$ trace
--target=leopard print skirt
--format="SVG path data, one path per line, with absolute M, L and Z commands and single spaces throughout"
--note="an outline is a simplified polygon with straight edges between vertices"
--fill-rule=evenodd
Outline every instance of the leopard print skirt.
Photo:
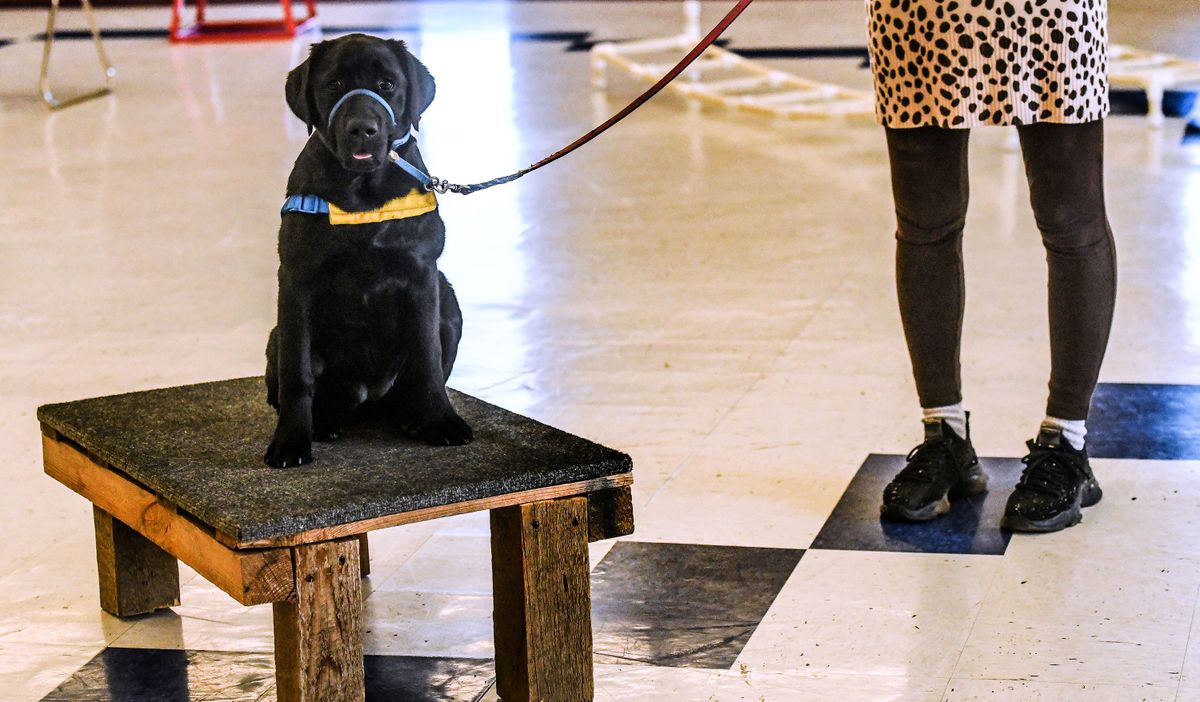
M 876 113 L 880 124 L 894 128 L 929 126 L 960 128 L 988 125 L 1018 125 L 1038 122 L 1081 123 L 1104 118 L 1109 108 L 1107 77 L 1107 0 L 868 0 L 870 52 L 876 91 Z

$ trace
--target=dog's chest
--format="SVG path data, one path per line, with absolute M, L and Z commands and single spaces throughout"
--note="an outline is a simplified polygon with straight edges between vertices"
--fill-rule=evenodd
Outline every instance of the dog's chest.
M 369 243 L 365 250 L 332 259 L 321 274 L 327 294 L 326 301 L 333 308 L 332 312 L 345 314 L 360 313 L 374 309 L 384 311 L 393 306 L 410 290 L 417 267 L 411 257 L 398 247 L 378 247 Z
M 406 251 L 413 249 L 417 243 L 414 239 L 417 233 L 414 227 L 400 225 L 385 224 L 373 227 L 366 246 L 381 255 L 404 255 Z

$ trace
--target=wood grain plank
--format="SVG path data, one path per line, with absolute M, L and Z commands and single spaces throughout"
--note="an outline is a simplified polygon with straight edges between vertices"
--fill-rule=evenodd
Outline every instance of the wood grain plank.
M 357 536 L 359 544 L 359 552 L 360 572 L 362 577 L 366 577 L 370 575 L 370 562 L 368 536 L 365 532 Z
M 293 592 L 292 558 L 288 549 L 234 550 L 221 543 L 208 528 L 177 512 L 173 506 L 121 474 L 97 463 L 71 444 L 43 436 L 43 460 L 46 473 L 89 500 L 97 507 L 114 517 L 171 555 L 187 564 L 242 604 L 257 604 L 287 599 Z
M 225 543 L 234 548 L 264 548 L 290 546 L 342 538 L 380 529 L 479 511 L 497 509 L 526 503 L 585 495 L 599 491 L 633 485 L 633 473 L 625 473 L 591 480 L 569 483 L 474 500 L 438 506 L 348 523 L 331 527 L 310 530 L 291 535 L 265 539 L 247 540 L 230 540 Z
M 626 486 L 591 493 L 587 494 L 588 508 L 588 539 L 592 542 L 629 535 L 634 532 L 634 521 L 632 492 L 630 487 Z
M 582 702 L 592 700 L 594 694 L 588 551 L 587 497 L 576 497 L 508 507 L 491 511 L 497 692 L 505 702 Z
M 273 604 L 277 692 L 279 702 L 360 702 L 365 698 L 363 652 L 363 614 L 358 539 L 350 539 L 298 546 L 293 549 L 295 561 L 295 599 Z
M 114 616 L 126 617 L 180 605 L 179 575 L 178 562 L 175 558 L 100 508 L 93 506 L 101 608 Z

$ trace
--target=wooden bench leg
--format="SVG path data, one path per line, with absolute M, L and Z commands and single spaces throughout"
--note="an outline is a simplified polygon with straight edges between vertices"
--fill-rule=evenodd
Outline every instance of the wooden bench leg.
M 124 617 L 148 613 L 161 609 L 180 605 L 180 596 L 178 563 L 176 559 L 140 534 L 98 507 L 93 506 L 101 608 L 114 616 Z
M 359 539 L 350 538 L 293 547 L 295 570 L 295 599 L 273 604 L 277 693 L 279 702 L 360 702 L 365 699 L 363 653 L 363 617 L 359 557 Z
M 370 566 L 368 538 L 367 532 L 357 536 L 359 543 L 359 551 L 360 571 L 361 577 L 366 577 L 370 575 Z
M 630 535 L 634 530 L 633 502 L 631 488 L 626 486 L 597 491 L 587 495 L 589 541 L 593 542 Z
M 530 503 L 491 511 L 491 525 L 497 691 L 504 702 L 585 702 L 594 698 L 588 550 L 588 500 L 582 497 Z

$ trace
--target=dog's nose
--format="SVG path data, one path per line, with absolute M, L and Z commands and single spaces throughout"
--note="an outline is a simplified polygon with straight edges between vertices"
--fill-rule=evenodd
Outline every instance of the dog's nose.
M 379 130 L 379 125 L 377 121 L 369 118 L 353 118 L 347 121 L 346 125 L 348 132 L 352 137 L 361 138 L 370 138 L 377 134 Z

